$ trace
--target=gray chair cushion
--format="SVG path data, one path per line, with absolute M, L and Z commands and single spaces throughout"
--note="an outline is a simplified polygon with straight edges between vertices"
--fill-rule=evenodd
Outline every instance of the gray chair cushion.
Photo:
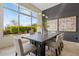
M 52 42 L 46 45 L 50 47 L 51 47 L 55 49 L 57 48 L 57 46 L 56 42 Z
M 37 49 L 36 48 L 34 45 L 30 44 L 28 44 L 24 43 L 23 45 L 24 55 L 29 54 L 27 53 L 32 52 Z
M 31 42 L 27 39 L 21 39 L 22 43 L 28 43 Z

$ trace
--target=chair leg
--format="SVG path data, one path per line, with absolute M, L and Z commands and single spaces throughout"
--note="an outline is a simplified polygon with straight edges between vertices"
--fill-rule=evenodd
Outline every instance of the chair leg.
M 61 47 L 58 47 L 58 53 L 60 56 L 61 52 Z
M 58 56 L 58 51 L 59 50 L 55 49 L 56 56 Z
M 17 53 L 15 53 L 15 56 L 17 56 Z
M 30 56 L 30 51 L 29 54 Z
M 62 43 L 60 43 L 60 48 L 62 52 Z
M 62 41 L 60 44 L 61 48 L 61 52 L 64 47 L 64 45 Z
M 64 47 L 63 41 L 61 44 L 61 52 Z
M 50 49 L 49 45 L 48 47 L 48 51 Z
M 62 48 L 64 48 L 64 45 L 62 41 Z
M 50 50 L 52 55 L 52 48 Z

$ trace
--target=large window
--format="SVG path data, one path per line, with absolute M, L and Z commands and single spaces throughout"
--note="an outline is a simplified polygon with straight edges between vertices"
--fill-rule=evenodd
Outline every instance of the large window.
M 20 26 L 31 26 L 31 17 L 20 14 Z
M 37 29 L 36 30 L 37 20 L 38 20 L 37 17 L 37 12 L 35 12 L 29 9 L 19 5 L 10 3 L 4 3 L 4 7 L 3 5 L 4 9 L 4 34 L 14 34 L 23 33 L 27 33 L 28 31 L 28 33 L 30 32 L 27 30 L 31 29 L 29 30 L 34 30 L 35 33 Z
M 10 9 L 18 11 L 18 6 L 16 4 L 8 3 L 4 3 L 4 7 Z
M 48 31 L 56 32 L 57 30 L 57 19 L 52 19 L 54 20 L 48 20 L 47 22 L 48 26 L 47 30 L 48 28 Z
M 15 26 L 16 25 L 17 27 L 18 23 L 18 14 L 16 12 L 6 9 L 4 9 L 4 27 L 11 26 Z
M 75 32 L 76 30 L 76 16 L 72 16 L 72 17 L 60 18 L 59 21 L 59 31 L 71 31 Z
M 37 18 L 34 18 L 33 16 L 32 20 L 32 24 L 37 24 Z
M 18 28 L 17 30 L 15 29 L 14 29 L 17 25 L 18 27 L 18 13 L 15 12 L 7 9 L 4 9 L 4 34 L 11 34 L 18 33 Z
M 37 13 L 33 11 L 32 12 L 32 16 L 37 18 Z
M 25 8 L 22 6 L 20 6 L 20 12 L 27 15 L 31 15 L 31 11 L 29 9 Z

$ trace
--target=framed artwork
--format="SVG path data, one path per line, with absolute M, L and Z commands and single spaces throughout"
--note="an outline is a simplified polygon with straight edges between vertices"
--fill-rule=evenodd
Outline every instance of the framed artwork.
M 76 16 L 72 16 L 70 17 L 60 18 L 59 21 L 59 31 L 69 31 L 72 32 L 70 31 L 75 32 L 76 30 Z

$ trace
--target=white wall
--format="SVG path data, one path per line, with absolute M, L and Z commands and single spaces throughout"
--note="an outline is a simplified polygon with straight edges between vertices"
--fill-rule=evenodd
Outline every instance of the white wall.
M 2 39 L 3 35 L 3 9 L 1 7 L 2 7 L 2 3 L 0 3 L 0 40 Z
M 2 5 L 4 4 L 0 3 L 0 48 L 2 48 L 13 45 L 12 41 L 13 43 L 12 38 L 13 37 L 8 36 L 10 37 L 3 37 L 3 10 Z

